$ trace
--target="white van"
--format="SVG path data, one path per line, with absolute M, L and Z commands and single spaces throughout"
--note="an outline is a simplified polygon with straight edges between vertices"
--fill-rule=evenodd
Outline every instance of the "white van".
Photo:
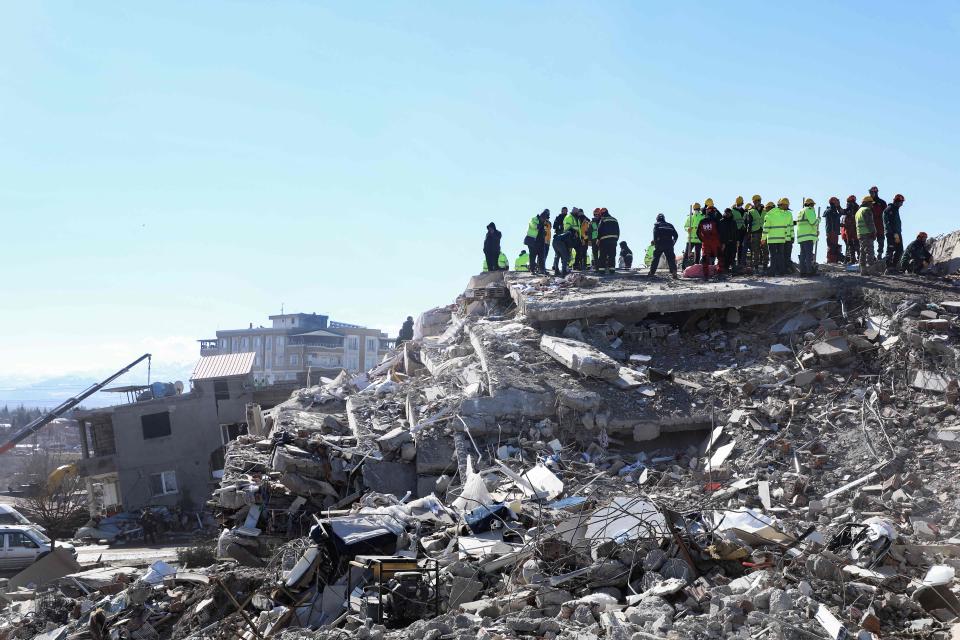
M 29 525 L 39 530 L 46 534 L 46 529 L 38 524 L 33 523 L 20 512 L 12 506 L 8 504 L 0 504 L 0 526 L 5 525 Z
M 52 550 L 53 544 L 51 540 L 36 527 L 24 525 L 1 525 L 0 530 L 0 570 L 21 570 L 46 555 Z M 76 549 L 68 543 L 58 543 L 56 547 L 66 549 L 76 558 L 77 554 Z

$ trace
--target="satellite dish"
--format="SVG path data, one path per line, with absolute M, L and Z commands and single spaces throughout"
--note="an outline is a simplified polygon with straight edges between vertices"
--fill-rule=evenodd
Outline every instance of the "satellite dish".
M 182 394 L 184 387 L 184 386 L 183 382 L 178 380 L 174 384 L 175 389 L 177 394 Z

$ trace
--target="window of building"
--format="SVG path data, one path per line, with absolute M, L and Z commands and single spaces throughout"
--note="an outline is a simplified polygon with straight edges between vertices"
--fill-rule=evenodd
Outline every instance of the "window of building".
M 282 368 L 283 366 L 283 358 L 282 354 L 277 354 L 276 357 L 275 361 L 275 365 Z
M 377 352 L 378 348 L 378 339 L 369 337 L 366 340 L 366 352 Z
M 254 365 L 256 369 L 261 367 L 261 357 L 259 354 L 255 356 L 255 361 Z
M 346 341 L 347 349 L 353 351 L 359 351 L 359 336 L 348 336 Z
M 272 351 L 272 347 L 273 341 L 271 336 L 266 336 L 265 339 L 265 347 L 267 351 Z
M 170 470 L 150 475 L 150 485 L 153 496 L 161 496 L 178 493 L 178 489 L 175 471 Z
M 239 340 L 237 337 L 233 337 L 235 338 L 232 338 L 232 351 L 235 352 L 239 351 Z
M 163 412 L 161 413 L 148 414 L 141 416 L 142 431 L 144 439 L 150 439 L 163 437 L 171 435 L 171 428 L 169 412 Z
M 261 338 L 259 336 L 255 336 L 257 337 L 254 337 L 254 346 L 255 350 L 259 350 L 261 342 Z
M 221 349 L 226 350 L 228 346 L 228 340 L 225 338 L 219 340 L 220 346 Z
M 345 358 L 345 367 L 348 371 L 353 372 L 359 371 L 360 366 L 359 359 L 359 354 L 348 354 Z
M 246 353 L 249 349 L 249 338 L 244 336 L 241 340 L 241 350 Z
M 299 358 L 298 354 L 291 354 L 289 360 L 291 366 L 299 366 Z
M 247 423 L 235 423 L 233 424 L 220 424 L 222 442 L 225 446 L 229 442 L 234 440 L 241 435 L 247 434 Z
M 277 336 L 276 339 L 276 347 L 278 350 L 283 349 L 284 345 L 284 336 Z
M 215 399 L 217 401 L 230 399 L 229 386 L 227 380 L 214 380 L 214 389 Z

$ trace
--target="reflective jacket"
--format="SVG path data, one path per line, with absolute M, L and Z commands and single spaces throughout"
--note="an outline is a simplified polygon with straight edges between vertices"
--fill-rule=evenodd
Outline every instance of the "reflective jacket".
M 507 270 L 509 266 L 508 258 L 502 251 L 498 258 L 498 265 L 499 269 L 503 270 Z M 487 263 L 484 258 L 482 271 L 484 272 L 488 271 L 487 267 Z
M 645 266 L 650 266 L 652 262 L 654 254 L 656 249 L 654 245 L 649 245 L 646 250 L 644 261 Z
M 755 208 L 750 212 L 751 216 L 751 233 L 757 233 L 762 231 L 764 223 L 765 215 L 764 210 Z
M 685 228 L 688 234 L 688 242 L 694 244 L 700 244 L 700 240 L 697 236 L 697 230 L 701 221 L 704 219 L 704 215 L 701 210 L 693 210 L 688 216 Z
M 806 207 L 797 214 L 796 223 L 796 238 L 798 242 L 815 241 L 818 236 L 818 222 L 816 214 L 813 207 Z
M 582 242 L 589 244 L 590 240 L 590 233 L 592 222 L 584 216 L 580 223 L 580 237 Z
M 856 223 L 857 233 L 859 237 L 870 236 L 874 236 L 876 233 L 876 229 L 874 223 L 872 209 L 868 206 L 863 206 L 856 212 Z
M 732 207 L 732 216 L 736 223 L 737 230 L 742 232 L 745 228 L 744 223 L 744 216 L 745 210 L 739 207 Z
M 544 228 L 543 223 L 539 215 L 533 217 L 529 223 L 526 237 L 536 240 L 543 240 Z
M 589 240 L 593 241 L 597 240 L 599 236 L 599 227 L 601 218 L 599 219 L 594 219 L 590 222 L 589 229 Z
M 603 214 L 596 226 L 596 230 L 594 238 L 600 240 L 611 239 L 619 239 L 620 233 L 619 224 L 616 218 L 609 214 Z
M 579 234 L 579 229 L 580 223 L 576 216 L 572 213 L 568 213 L 564 219 L 562 228 L 564 233 L 570 230 L 576 230 Z
M 552 226 L 550 221 L 546 220 L 544 223 L 544 240 L 548 245 L 551 241 L 552 233 Z
M 763 235 L 768 244 L 784 244 L 792 240 L 793 236 L 793 221 L 791 211 L 776 207 L 765 213 L 763 228 Z
M 890 235 L 895 234 L 900 235 L 902 232 L 902 227 L 898 204 L 891 203 L 884 209 L 883 216 L 883 225 L 885 234 Z
M 524 271 L 529 271 L 529 254 L 523 253 L 518 256 L 515 262 L 514 270 L 519 272 Z

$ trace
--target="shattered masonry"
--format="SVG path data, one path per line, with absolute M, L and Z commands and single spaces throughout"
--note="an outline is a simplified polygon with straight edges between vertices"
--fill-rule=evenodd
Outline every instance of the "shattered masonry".
M 6 594 L 0 638 L 385 638 L 482 640 L 533 638 L 951 638 L 960 610 L 955 573 L 960 564 L 960 425 L 957 351 L 960 293 L 940 282 L 893 276 L 874 281 L 838 271 L 811 279 L 777 278 L 706 284 L 572 275 L 562 281 L 498 272 L 477 275 L 455 304 L 420 315 L 415 337 L 369 373 L 301 390 L 263 416 L 262 427 L 230 444 L 222 480 L 210 503 L 222 524 L 216 564 L 203 568 L 156 564 L 149 570 L 98 568 Z

